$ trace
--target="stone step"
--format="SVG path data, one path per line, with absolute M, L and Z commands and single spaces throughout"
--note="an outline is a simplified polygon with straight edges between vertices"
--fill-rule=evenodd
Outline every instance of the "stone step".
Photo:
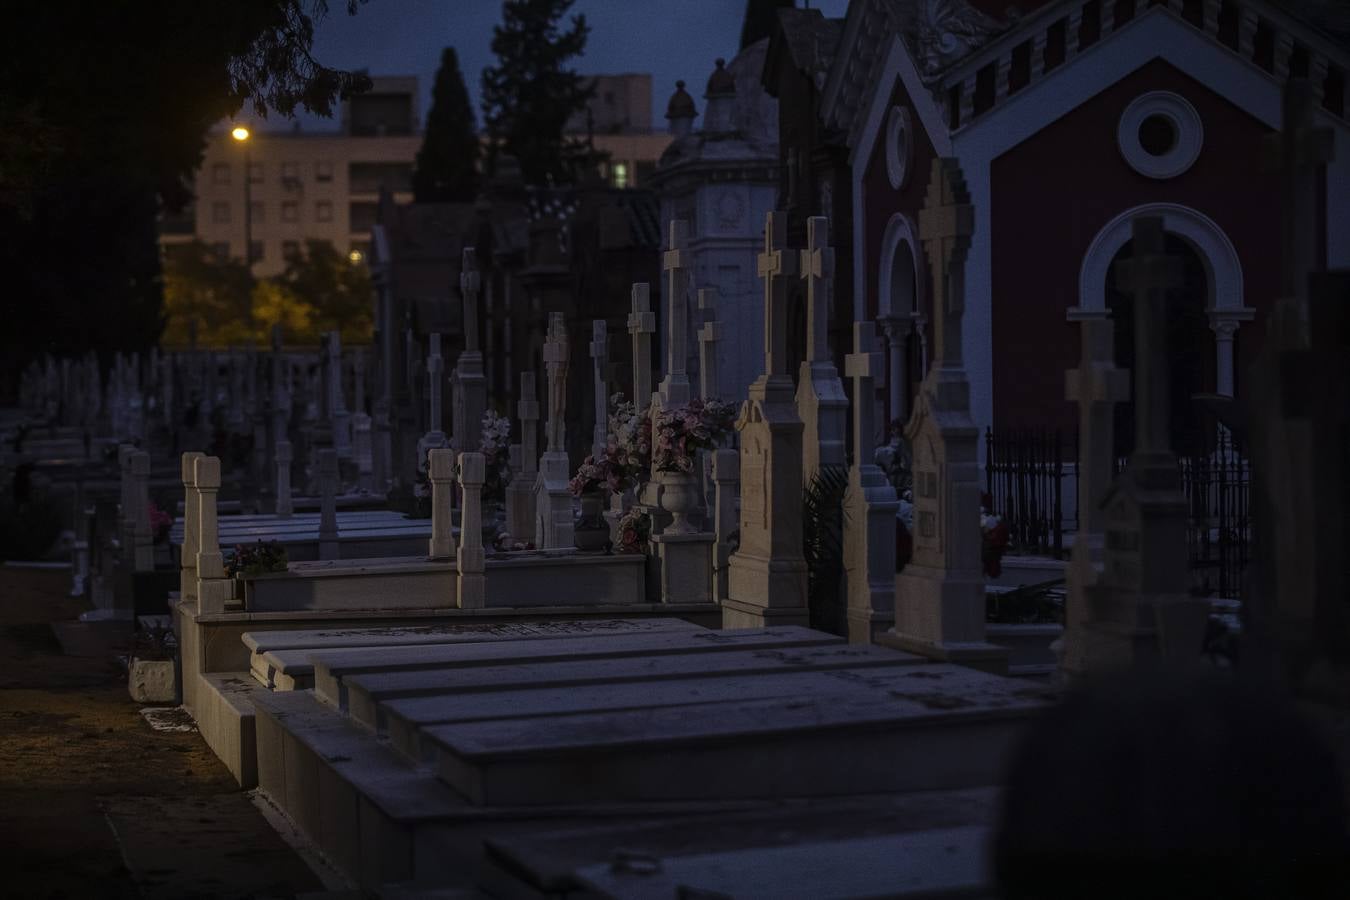
M 749 798 L 968 787 L 996 783 L 1005 752 L 1026 718 L 1049 703 L 1044 693 L 1029 684 L 952 665 L 911 666 L 882 680 L 861 675 L 858 683 L 793 697 L 674 707 L 433 725 L 422 730 L 420 740 L 435 747 L 439 776 L 476 804 L 500 805 L 599 801 L 655 801 L 682 798 Z M 841 748 L 847 748 L 850 765 L 838 765 Z
M 320 651 L 281 651 L 264 655 L 274 670 L 291 677 L 291 666 L 311 665 L 314 689 L 321 699 L 345 710 L 346 697 L 340 681 L 348 675 L 399 670 L 437 669 L 528 662 L 544 662 L 589 658 L 697 653 L 752 648 L 762 649 L 844 643 L 840 637 L 791 626 L 761 629 L 610 635 L 580 642 L 571 638 L 467 643 L 424 647 L 401 647 Z
M 739 649 L 700 655 L 696 667 L 683 655 L 630 656 L 392 672 L 347 675 L 344 679 L 348 714 L 373 730 L 384 731 L 379 704 L 390 700 L 472 692 L 589 685 L 622 682 L 647 682 L 709 677 L 881 666 L 928 662 L 923 657 L 869 645 L 830 643 L 771 648 Z
M 241 638 L 249 649 L 252 674 L 262 684 L 281 690 L 294 690 L 297 677 L 312 674 L 312 666 L 293 666 L 282 672 L 272 668 L 270 654 L 309 653 L 331 649 L 437 645 L 484 641 L 595 635 L 702 631 L 707 630 L 679 618 L 619 619 L 548 622 L 468 622 L 418 626 L 288 630 L 247 632 Z
M 385 644 L 373 639 L 367 644 L 345 648 L 281 648 L 252 653 L 249 661 L 256 680 L 278 691 L 305 691 L 315 686 L 315 657 L 331 658 L 341 673 L 348 662 L 355 666 L 350 671 L 366 671 L 370 668 L 410 669 L 427 668 L 427 660 L 435 666 L 437 660 L 447 668 L 473 657 L 453 649 L 468 645 L 523 640 L 569 640 L 576 637 L 637 636 L 641 634 L 660 634 L 715 633 L 707 629 L 664 617 L 656 620 L 667 625 L 620 627 L 613 624 L 626 619 L 580 619 L 565 627 L 562 622 L 549 623 L 532 634 L 520 634 L 517 630 L 525 623 L 494 623 L 481 630 L 465 630 L 459 634 L 450 634 L 430 644 Z
M 486 691 L 388 700 L 379 704 L 379 718 L 383 719 L 392 745 L 412 760 L 430 763 L 436 760 L 435 747 L 424 745 L 419 736 L 424 729 L 457 723 L 560 717 L 578 713 L 633 712 L 668 707 L 685 707 L 692 713 L 702 713 L 707 706 L 761 699 L 789 698 L 859 689 L 903 686 L 896 672 L 922 659 L 894 659 L 889 668 L 841 668 L 804 672 L 781 671 L 739 676 L 717 675 L 668 681 L 629 681 L 579 686 L 555 686 L 507 691 Z

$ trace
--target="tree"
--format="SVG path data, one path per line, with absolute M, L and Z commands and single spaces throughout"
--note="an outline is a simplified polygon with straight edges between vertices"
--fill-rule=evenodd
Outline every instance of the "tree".
M 219 257 L 204 243 L 195 241 L 188 244 L 166 248 L 163 273 L 164 327 L 161 342 L 168 346 L 182 347 L 192 345 L 219 347 L 241 344 L 256 336 L 253 314 L 253 277 L 241 260 Z
M 446 47 L 443 52 L 433 88 L 431 104 L 422 145 L 416 157 L 413 179 L 413 189 L 416 202 L 469 202 L 476 196 L 478 184 L 477 162 L 479 154 L 479 141 L 474 129 L 473 112 L 454 48 Z
M 208 127 L 249 104 L 257 115 L 290 114 L 298 108 L 329 115 L 336 99 L 368 88 L 368 77 L 325 68 L 311 56 L 314 23 L 328 12 L 327 0 L 140 0 L 136 3 L 88 3 L 54 0 L 12 8 L 0 33 L 0 235 L 0 263 L 7 280 L 0 311 L 6 327 L 0 330 L 0 397 L 12 394 L 18 373 L 33 357 L 46 352 L 75 355 L 96 348 L 107 362 L 114 351 L 146 350 L 156 342 L 163 326 L 163 283 L 157 241 L 157 217 L 162 209 L 177 210 L 189 199 L 188 182 L 201 159 Z M 346 0 L 349 14 L 365 0 Z
M 778 10 L 795 8 L 795 0 L 747 0 L 740 41 L 740 49 L 743 50 L 750 45 L 772 34 L 778 18 Z
M 584 15 L 572 16 L 568 30 L 560 30 L 559 21 L 572 6 L 575 0 L 504 0 L 502 24 L 495 27 L 491 46 L 499 65 L 485 69 L 482 78 L 484 122 L 489 135 L 488 166 L 491 172 L 499 152 L 516 156 L 527 184 L 574 181 L 581 171 L 596 160 L 593 151 L 581 142 L 567 139 L 563 130 L 570 116 L 585 109 L 595 86 L 564 64 L 583 54 L 589 30 Z
M 277 280 L 297 301 L 312 308 L 311 320 L 317 333 L 339 329 L 344 342 L 369 343 L 373 335 L 373 290 L 368 268 L 340 253 L 327 241 L 309 240 L 304 253 L 290 257 L 284 272 Z

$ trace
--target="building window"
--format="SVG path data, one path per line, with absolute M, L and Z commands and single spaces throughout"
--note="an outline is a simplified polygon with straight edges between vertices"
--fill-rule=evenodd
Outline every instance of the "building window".
M 259 224 L 265 222 L 265 214 L 264 203 L 260 201 L 251 201 L 249 209 L 249 214 L 251 222 L 255 224 Z
M 1173 178 L 1187 171 L 1199 156 L 1204 140 L 1203 124 L 1197 111 L 1186 99 L 1177 94 L 1164 91 L 1156 91 L 1143 94 L 1130 103 L 1119 121 L 1117 131 L 1118 146 L 1127 163 L 1136 171 L 1147 177 L 1160 180 Z
M 230 166 L 225 163 L 215 163 L 212 168 L 212 184 L 219 186 L 228 186 L 230 183 Z
M 612 167 L 612 182 L 614 187 L 619 188 L 625 188 L 629 186 L 629 168 L 627 162 L 615 162 Z
M 281 205 L 281 218 L 283 222 L 298 222 L 298 203 L 295 201 L 283 201 Z
M 281 174 L 283 181 L 292 180 L 298 180 L 300 176 L 298 162 L 290 161 L 282 163 Z
M 358 162 L 349 164 L 349 175 L 348 190 L 353 194 L 376 194 L 384 187 L 394 192 L 407 192 L 412 190 L 412 165 L 408 163 L 363 163 Z
M 316 161 L 316 180 L 320 182 L 331 182 L 333 179 L 333 165 L 331 161 L 324 160 Z
M 248 163 L 248 184 L 262 184 L 263 176 L 263 170 L 262 163 Z
M 292 240 L 286 240 L 281 243 L 283 260 L 289 261 L 300 256 L 300 246 L 298 241 Z
M 634 183 L 634 187 L 639 186 L 645 183 L 655 174 L 656 168 L 656 162 L 648 160 L 639 160 L 636 164 L 636 177 Z
M 230 211 L 228 203 L 217 201 L 212 204 L 212 222 L 215 224 L 228 224 L 230 221 Z
M 328 222 L 332 221 L 333 209 L 333 204 L 329 201 L 317 201 L 315 209 L 316 221 L 321 222 Z
M 367 232 L 376 224 L 378 211 L 378 204 L 371 202 L 354 202 L 349 205 L 349 231 L 354 232 Z
M 249 254 L 249 264 L 262 261 L 264 257 L 264 245 L 263 241 L 257 240 L 250 241 Z
M 228 242 L 214 242 L 211 246 L 211 250 L 218 260 L 223 261 L 228 260 L 230 256 L 230 246 Z

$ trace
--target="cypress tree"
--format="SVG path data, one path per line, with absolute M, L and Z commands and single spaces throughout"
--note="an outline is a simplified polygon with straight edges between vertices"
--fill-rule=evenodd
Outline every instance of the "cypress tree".
M 448 47 L 443 50 L 432 93 L 432 100 L 422 145 L 416 157 L 413 178 L 413 189 L 416 202 L 468 202 L 474 199 L 478 186 L 477 160 L 479 153 L 479 142 L 475 133 L 473 112 L 454 48 Z

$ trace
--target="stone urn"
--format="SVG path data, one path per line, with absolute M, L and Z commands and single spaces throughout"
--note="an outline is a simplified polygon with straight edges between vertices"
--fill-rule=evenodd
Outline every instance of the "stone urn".
M 574 528 L 574 541 L 577 549 L 589 552 L 603 551 L 610 542 L 610 529 L 603 517 L 604 495 L 602 489 L 584 491 L 580 497 L 581 515 Z
M 665 533 L 674 534 L 693 534 L 699 532 L 688 517 L 699 509 L 700 482 L 697 473 L 671 472 L 663 472 L 660 477 L 663 488 L 660 497 L 660 504 L 662 509 L 671 514 L 672 522 L 665 528 Z

